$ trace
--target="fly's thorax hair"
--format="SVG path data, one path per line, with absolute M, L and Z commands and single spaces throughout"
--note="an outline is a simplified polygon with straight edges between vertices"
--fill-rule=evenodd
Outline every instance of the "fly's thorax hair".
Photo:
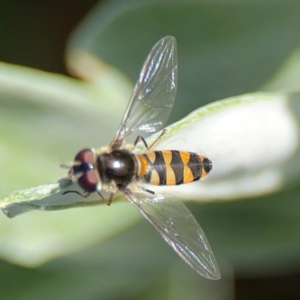
M 130 152 L 136 152 L 136 148 L 133 144 L 127 143 L 124 141 L 120 147 L 116 149 L 113 149 L 109 146 L 104 146 L 99 148 L 95 150 L 96 155 L 99 155 L 103 153 L 109 153 L 113 151 L 114 150 L 126 150 Z
M 102 187 L 100 190 L 96 190 L 100 192 L 103 191 L 104 191 L 108 193 L 116 193 L 118 190 L 116 183 L 113 181 L 112 181 L 108 183 L 104 183 L 103 182 Z
M 142 179 L 135 179 L 129 184 L 128 184 L 127 188 L 133 193 L 141 193 L 143 192 L 142 185 L 144 188 L 145 184 L 144 184 Z
M 108 146 L 104 146 L 99 148 L 95 150 L 94 149 L 96 156 L 97 156 L 103 153 L 107 153 L 111 152 L 111 148 Z
M 96 149 L 95 153 L 97 157 L 101 156 L 106 153 L 108 154 L 112 152 L 113 151 L 118 150 L 123 151 L 121 150 L 127 151 L 133 154 L 136 166 L 137 172 L 140 167 L 140 162 L 136 155 L 137 154 L 146 152 L 139 149 L 138 149 L 132 144 L 123 142 L 123 144 L 117 149 L 113 149 L 109 146 L 106 146 Z M 101 192 L 101 190 L 110 193 L 115 193 L 120 190 L 119 189 L 115 181 L 113 180 L 112 180 L 108 182 L 101 182 L 101 185 L 99 185 L 99 189 L 97 186 L 97 191 Z M 130 184 L 129 184 L 133 190 L 140 191 L 142 190 L 136 186 L 138 186 L 137 182 L 140 178 L 134 178 Z M 97 162 L 98 162 L 96 158 L 95 167 L 99 170 Z M 97 171 L 97 173 L 98 177 L 99 175 Z M 100 179 L 99 177 L 99 181 L 100 183 Z M 100 176 L 101 178 L 101 173 Z
M 134 152 L 133 151 L 135 152 L 136 149 L 134 145 L 129 143 L 123 142 L 122 146 L 119 148 L 122 150 L 126 150 L 130 152 Z

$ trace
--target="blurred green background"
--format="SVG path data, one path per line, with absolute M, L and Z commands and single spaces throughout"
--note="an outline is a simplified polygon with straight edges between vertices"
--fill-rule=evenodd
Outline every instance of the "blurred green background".
M 81 111 L 59 102 L 55 86 L 61 84 L 70 90 L 70 102 L 75 94 L 92 93 L 86 86 L 57 74 L 67 75 L 64 60 L 67 54 L 69 69 L 81 76 L 69 54 L 76 48 L 87 50 L 122 72 L 134 83 L 145 57 L 154 44 L 164 35 L 175 35 L 178 45 L 179 69 L 178 97 L 170 122 L 178 120 L 194 109 L 212 101 L 239 94 L 261 90 L 277 76 L 290 58 L 299 51 L 300 5 L 292 1 L 242 1 L 238 3 L 229 1 L 109 1 L 16 1 L 3 1 L 0 5 L 0 61 L 29 67 L 56 74 L 41 74 L 42 80 L 49 78 L 49 90 L 45 91 L 45 106 L 40 98 L 33 101 L 30 93 L 22 95 L 3 89 L 0 95 L 0 130 L 2 141 L 0 149 L 1 183 L 1 197 L 15 190 L 53 181 L 65 175 L 59 168 L 59 163 L 70 160 L 78 149 L 84 146 L 100 146 L 99 143 L 108 142 L 119 121 L 98 120 L 97 111 Z M 140 220 L 133 208 L 118 204 L 112 205 L 108 213 L 107 207 L 84 208 L 50 213 L 35 212 L 10 220 L 0 214 L 0 246 L 3 259 L 0 264 L 0 294 L 3 299 L 226 299 L 300 299 L 300 218 L 299 185 L 294 184 L 278 194 L 240 201 L 188 205 L 206 233 L 220 266 L 222 279 L 216 283 L 203 279 L 181 261 L 147 222 Z M 294 77 L 283 86 L 279 84 L 275 88 L 299 88 L 299 77 Z M 109 109 L 120 118 L 116 101 Z M 99 72 L 89 80 L 102 84 Z M 116 224 L 114 235 L 104 235 Z M 128 97 L 127 93 L 123 100 L 125 107 Z M 93 92 L 102 96 L 103 90 Z M 108 134 L 102 134 L 103 125 Z

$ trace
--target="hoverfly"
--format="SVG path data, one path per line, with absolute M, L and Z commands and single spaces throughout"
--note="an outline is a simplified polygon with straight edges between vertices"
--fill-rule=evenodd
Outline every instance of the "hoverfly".
M 111 193 L 106 203 L 110 205 L 116 192 L 122 192 L 126 197 L 142 214 L 174 249 L 182 259 L 200 274 L 210 279 L 220 279 L 220 274 L 216 260 L 206 237 L 203 231 L 191 213 L 184 204 L 177 199 L 169 195 L 159 195 L 144 186 L 147 185 L 180 185 L 201 179 L 213 168 L 210 160 L 198 154 L 185 151 L 166 150 L 160 151 L 154 151 L 153 149 L 165 131 L 164 130 L 150 147 L 142 136 L 138 136 L 133 145 L 123 145 L 124 138 L 128 136 L 137 130 L 149 133 L 153 133 L 161 129 L 167 120 L 172 110 L 177 90 L 177 56 L 176 41 L 174 37 L 168 36 L 163 38 L 153 47 L 144 64 L 118 131 L 109 146 L 98 149 L 83 149 L 75 157 L 73 165 L 69 169 L 69 175 L 72 180 L 77 182 L 84 192 L 83 194 L 77 191 L 67 191 L 63 193 L 76 193 L 86 198 L 92 193 L 97 192 L 101 198 L 105 200 L 100 191 Z M 136 148 L 137 142 L 142 142 L 147 150 L 139 153 Z

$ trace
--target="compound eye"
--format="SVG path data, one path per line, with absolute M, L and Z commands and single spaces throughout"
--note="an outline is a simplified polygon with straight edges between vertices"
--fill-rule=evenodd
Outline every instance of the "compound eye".
M 94 152 L 90 149 L 83 149 L 75 156 L 73 168 L 72 166 L 70 173 L 76 175 L 77 177 L 82 174 L 81 173 L 85 174 L 87 172 L 91 170 L 94 170 L 94 162 L 95 156 Z
M 95 170 L 90 170 L 86 172 L 81 176 L 79 177 L 77 181 L 79 185 L 84 191 L 89 192 L 94 192 L 97 190 L 98 178 Z
M 79 185 L 84 191 L 89 192 L 95 192 L 97 189 L 98 181 L 99 181 L 96 170 L 95 169 L 95 154 L 93 150 L 91 149 L 82 149 L 75 157 L 75 161 L 73 166 L 71 170 L 71 174 L 75 175 L 77 179 L 77 181 Z
M 83 149 L 76 155 L 74 160 L 75 162 L 78 161 L 82 163 L 85 163 L 90 164 L 94 163 L 95 157 L 94 159 L 95 155 L 94 152 L 90 149 Z

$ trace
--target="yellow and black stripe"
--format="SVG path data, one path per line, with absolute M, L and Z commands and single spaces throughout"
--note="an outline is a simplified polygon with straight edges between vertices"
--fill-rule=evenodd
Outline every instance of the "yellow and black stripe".
M 170 150 L 166 150 L 162 151 L 151 151 L 137 156 L 139 163 L 138 177 L 150 184 L 157 185 L 178 185 L 192 182 L 205 177 L 209 173 L 212 168 L 212 164 L 210 160 L 202 156 L 195 153 L 182 151 Z

